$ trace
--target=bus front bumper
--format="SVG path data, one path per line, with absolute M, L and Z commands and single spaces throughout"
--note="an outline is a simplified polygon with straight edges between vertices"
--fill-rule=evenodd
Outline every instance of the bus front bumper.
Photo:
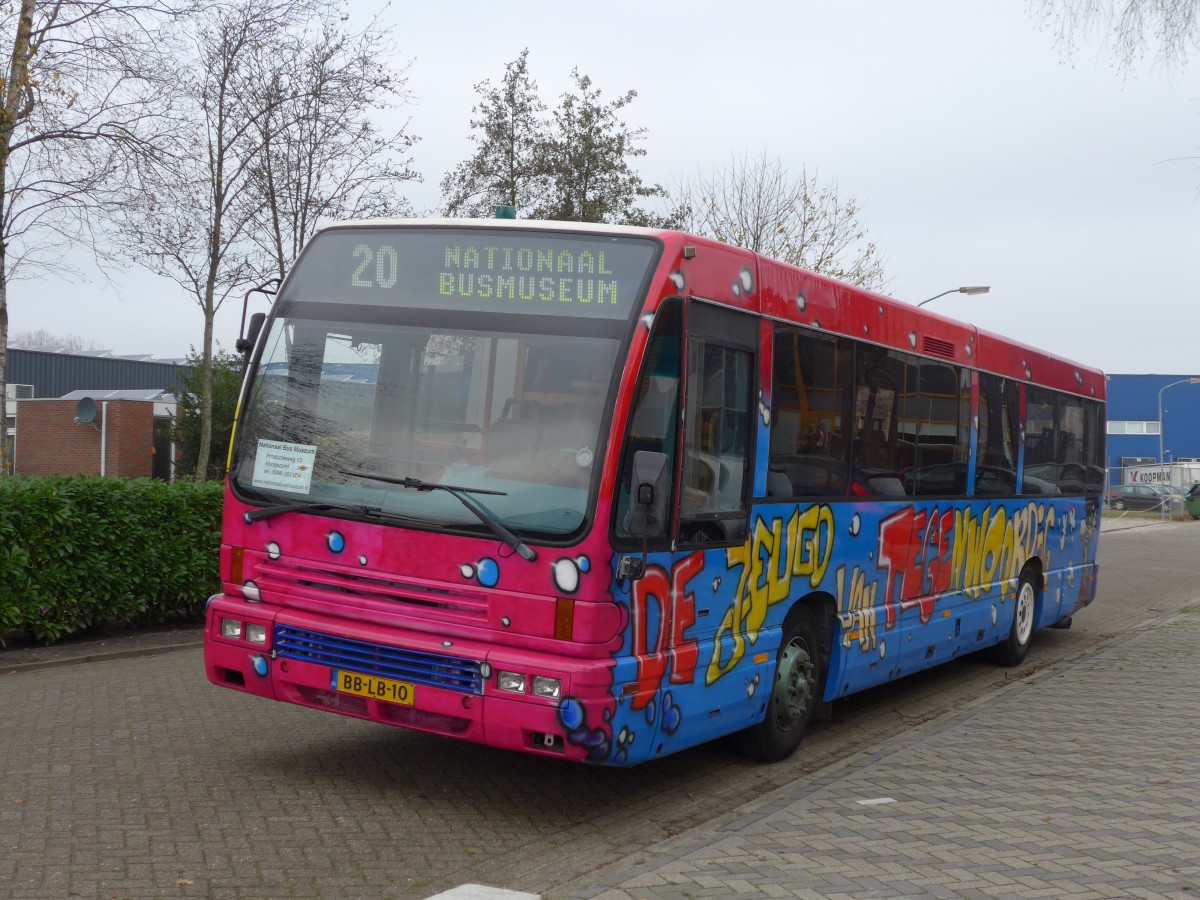
M 309 614 L 217 595 L 209 601 L 204 642 L 206 676 L 213 684 L 267 698 L 496 747 L 580 761 L 604 762 L 609 744 L 600 724 L 612 718 L 611 661 L 554 656 L 468 641 L 449 641 L 414 632 Z M 561 684 L 557 696 L 537 696 L 532 693 L 535 675 L 544 690 L 551 678 Z M 511 689 L 524 677 L 523 690 L 500 690 L 501 672 Z

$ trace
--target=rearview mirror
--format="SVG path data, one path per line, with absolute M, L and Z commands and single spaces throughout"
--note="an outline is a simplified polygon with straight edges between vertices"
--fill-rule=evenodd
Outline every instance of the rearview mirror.
M 669 492 L 669 459 L 665 453 L 650 451 L 636 451 L 633 456 L 632 479 L 632 501 L 628 519 L 628 529 L 632 535 L 646 538 L 665 535 Z

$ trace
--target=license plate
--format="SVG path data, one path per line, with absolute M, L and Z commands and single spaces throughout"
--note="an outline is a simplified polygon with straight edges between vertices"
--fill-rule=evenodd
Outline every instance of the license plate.
M 353 672 L 333 670 L 331 680 L 331 688 L 337 691 L 403 705 L 413 705 L 415 697 L 415 686 L 409 683 L 375 677 Z

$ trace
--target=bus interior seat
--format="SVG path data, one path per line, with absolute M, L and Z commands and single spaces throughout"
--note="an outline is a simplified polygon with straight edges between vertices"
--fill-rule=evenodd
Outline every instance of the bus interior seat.
M 793 497 L 793 489 L 790 478 L 784 471 L 777 469 L 769 469 L 767 477 L 767 495 L 775 497 Z

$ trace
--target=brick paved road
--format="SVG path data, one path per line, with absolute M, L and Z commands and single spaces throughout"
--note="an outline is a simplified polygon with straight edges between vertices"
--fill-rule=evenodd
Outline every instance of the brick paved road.
M 787 837 L 802 844 L 800 855 L 786 842 L 767 847 L 768 860 L 746 859 L 742 877 L 776 866 L 781 890 L 795 890 L 810 854 L 828 868 L 842 865 L 819 839 L 833 826 L 869 845 L 857 848 L 852 868 L 902 866 L 910 853 L 936 867 L 939 853 L 964 853 L 964 836 L 936 837 L 923 817 L 946 822 L 929 803 L 954 805 L 946 785 L 971 787 L 961 806 L 984 827 L 1002 809 L 976 769 L 922 751 L 917 739 L 935 742 L 950 728 L 966 754 L 1004 750 L 1003 779 L 1025 785 L 1013 794 L 1043 796 L 1082 757 L 1113 761 L 1117 751 L 1135 755 L 1132 773 L 1169 732 L 1149 717 L 1128 741 L 1057 738 L 1039 728 L 1039 753 L 1030 753 L 1003 732 L 1004 721 L 1024 722 L 1030 711 L 1018 709 L 970 748 L 970 728 L 982 729 L 989 706 L 1058 680 L 1068 684 L 1079 665 L 1043 670 L 1158 612 L 1147 607 L 1177 608 L 1194 586 L 1186 574 L 1167 580 L 1171 559 L 1193 546 L 1193 531 L 1179 525 L 1177 546 L 1162 538 L 1129 540 L 1109 553 L 1101 600 L 1071 631 L 1040 632 L 1028 664 L 1014 673 L 971 658 L 841 702 L 833 726 L 819 725 L 793 760 L 760 767 L 712 745 L 629 771 L 560 765 L 246 697 L 207 685 L 197 650 L 0 674 L 0 898 L 285 897 L 424 897 L 471 880 L 551 896 L 653 894 L 629 881 L 649 871 L 597 869 L 653 847 L 678 835 L 656 859 L 684 867 L 697 865 L 686 848 L 733 840 L 735 834 L 708 830 L 736 819 L 765 829 L 797 799 L 819 805 L 818 831 Z M 1172 631 L 1156 644 L 1149 633 L 1096 656 L 1088 704 L 1114 706 L 1102 724 L 1154 716 L 1160 702 L 1196 747 L 1195 706 L 1158 694 L 1161 671 L 1134 685 L 1130 710 L 1118 706 L 1147 657 L 1164 666 L 1186 657 Z M 1053 835 L 1082 846 L 1097 829 L 1070 819 L 1037 825 L 1010 810 L 1016 829 L 1035 828 L 1038 848 Z M 858 789 L 899 802 L 849 812 L 866 819 L 831 826 L 844 811 L 838 784 L 874 772 Z M 729 894 L 716 862 L 687 887 L 653 886 L 654 895 Z M 1117 783 L 1115 764 L 1106 764 L 1078 786 L 1110 785 L 1132 797 L 1137 786 Z M 1002 834 L 969 848 L 979 859 L 1004 852 L 1002 867 L 1015 861 Z M 840 890 L 835 870 L 813 870 L 827 893 Z M 1175 681 L 1194 692 L 1200 673 L 1195 665 Z M 1005 693 L 943 718 L 1006 683 Z M 1097 839 L 1120 837 L 1121 822 L 1099 829 Z M 871 889 L 893 897 L 884 870 Z M 1194 790 L 1194 782 L 1161 784 L 1162 791 Z M 922 774 L 937 790 L 923 795 L 915 788 Z M 1193 847 L 1200 847 L 1187 817 L 1180 823 Z M 3 653 L 0 666 L 31 654 Z M 1100 861 L 1120 867 L 1126 859 L 1112 854 Z M 1035 888 L 1020 888 L 1010 895 L 1036 896 Z M 1159 846 L 1142 856 L 1176 852 Z
M 873 752 L 837 764 L 797 789 L 784 789 L 741 810 L 738 817 L 656 846 L 638 860 L 624 862 L 586 888 L 575 885 L 568 896 L 612 900 L 695 897 L 1196 897 L 1200 893 L 1200 612 L 1194 609 L 1060 671 L 1013 686 L 974 703 L 964 711 L 918 727 Z

